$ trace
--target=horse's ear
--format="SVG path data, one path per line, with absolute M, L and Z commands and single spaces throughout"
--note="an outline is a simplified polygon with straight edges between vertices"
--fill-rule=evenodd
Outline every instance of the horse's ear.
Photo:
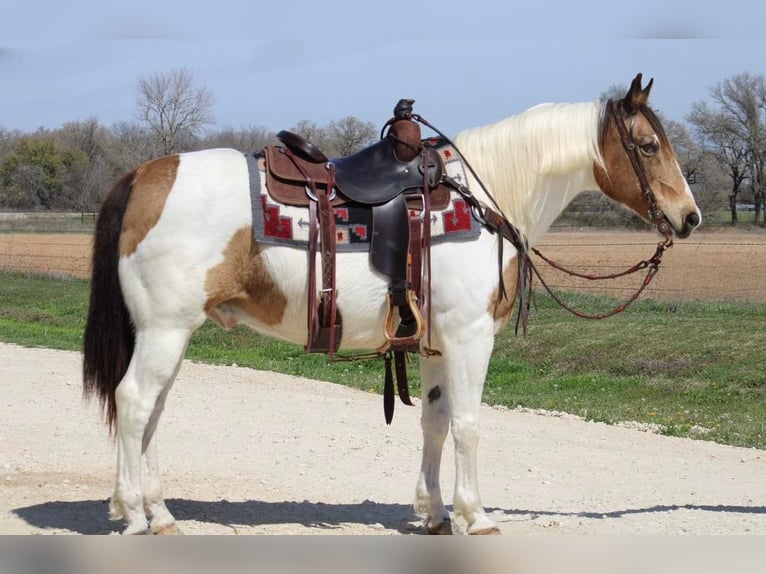
M 653 83 L 653 77 L 643 89 L 641 85 L 642 79 L 642 74 L 638 73 L 636 77 L 634 78 L 628 91 L 623 100 L 624 109 L 630 113 L 638 111 L 638 108 L 642 105 L 646 105 Z

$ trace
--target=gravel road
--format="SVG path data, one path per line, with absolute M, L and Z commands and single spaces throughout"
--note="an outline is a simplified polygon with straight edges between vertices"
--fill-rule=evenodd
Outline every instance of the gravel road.
M 419 408 L 399 406 L 390 428 L 383 421 L 382 397 L 332 384 L 241 368 L 197 364 L 186 361 L 176 382 L 158 433 L 167 502 L 186 534 L 408 534 L 420 532 L 420 521 L 411 508 L 420 455 Z M 630 428 L 586 422 L 573 417 L 484 407 L 479 462 L 483 501 L 504 534 L 574 533 L 579 534 L 766 534 L 766 452 L 663 436 Z M 81 399 L 80 354 L 0 344 L 0 534 L 106 534 L 119 531 L 123 525 L 107 521 L 107 503 L 114 481 L 115 450 L 95 404 L 86 405 Z M 448 439 L 443 465 L 442 487 L 449 503 L 453 484 L 452 445 Z

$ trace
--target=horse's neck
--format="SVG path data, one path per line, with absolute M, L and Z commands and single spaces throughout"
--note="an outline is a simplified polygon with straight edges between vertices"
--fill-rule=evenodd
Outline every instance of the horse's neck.
M 551 176 L 542 179 L 537 187 L 536 192 L 531 194 L 527 205 L 524 209 L 525 213 L 531 214 L 531 218 L 525 222 L 526 229 L 522 230 L 530 245 L 536 245 L 550 227 L 577 195 L 585 191 L 599 189 L 593 175 L 592 163 L 582 169 L 565 175 Z
M 593 162 L 600 162 L 597 139 L 599 109 L 596 103 L 581 104 L 562 104 L 538 106 L 524 113 L 489 126 L 467 131 L 457 136 L 456 144 L 475 169 L 484 184 L 509 220 L 521 231 L 531 245 L 536 244 L 555 220 L 578 194 L 586 190 L 599 189 L 593 174 Z M 472 185 L 478 195 L 482 195 L 481 187 L 474 181 Z

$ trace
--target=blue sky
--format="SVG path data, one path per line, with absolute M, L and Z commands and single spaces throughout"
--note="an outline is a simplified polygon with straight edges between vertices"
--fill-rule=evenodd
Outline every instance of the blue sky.
M 711 85 L 742 72 L 766 75 L 766 39 L 762 30 L 766 8 L 742 0 L 686 2 L 647 0 L 636 3 L 597 0 L 524 2 L 475 0 L 424 2 L 341 0 L 277 2 L 222 0 L 207 3 L 139 0 L 114 5 L 90 0 L 70 0 L 60 3 L 27 1 L 5 7 L 0 25 L 0 127 L 30 131 L 39 127 L 58 128 L 65 122 L 96 116 L 103 124 L 134 120 L 137 76 L 184 67 L 215 93 L 217 126 L 287 128 L 304 119 L 320 123 L 351 115 L 379 125 L 387 119 L 399 97 L 415 98 L 415 110 L 449 134 L 501 119 L 544 101 L 588 101 L 616 83 L 627 85 L 637 72 L 656 79 L 651 104 L 672 119 L 682 120 L 695 101 L 706 100 Z

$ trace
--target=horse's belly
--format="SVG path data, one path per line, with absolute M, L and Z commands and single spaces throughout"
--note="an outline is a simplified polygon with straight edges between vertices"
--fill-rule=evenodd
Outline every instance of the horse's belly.
M 259 256 L 269 279 L 268 286 L 262 285 L 261 289 L 271 290 L 268 300 L 260 300 L 258 289 L 250 289 L 252 294 L 248 301 L 239 300 L 225 301 L 208 311 L 208 317 L 223 327 L 230 328 L 238 324 L 244 324 L 263 334 L 298 344 L 306 345 L 308 334 L 308 280 L 307 255 L 304 250 L 271 246 L 261 248 Z M 336 263 L 337 308 L 342 320 L 342 348 L 375 349 L 385 344 L 383 328 L 386 310 L 387 279 L 370 267 L 368 253 L 338 253 Z M 316 288 L 321 289 L 322 283 L 320 265 L 317 264 Z M 268 320 L 275 315 L 268 312 L 279 305 L 278 320 Z

